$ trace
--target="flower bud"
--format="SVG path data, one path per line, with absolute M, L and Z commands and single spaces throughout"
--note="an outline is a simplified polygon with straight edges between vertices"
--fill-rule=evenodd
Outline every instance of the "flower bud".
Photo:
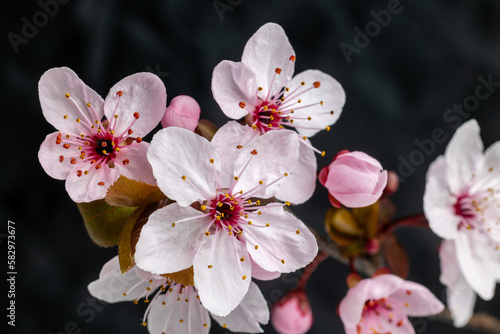
M 297 290 L 289 293 L 275 304 L 271 311 L 271 323 L 276 331 L 281 334 L 304 334 L 311 328 L 313 321 L 313 317 L 307 294 L 302 290 Z
M 376 202 L 380 197 L 386 185 L 388 176 L 387 171 L 383 170 L 382 166 L 377 160 L 362 152 L 351 152 L 343 151 L 336 156 L 330 165 L 322 170 L 319 177 L 320 181 L 329 191 L 329 195 L 342 204 L 350 208 L 364 207 L 368 206 Z
M 175 97 L 170 103 L 161 121 L 162 126 L 164 127 L 174 126 L 184 128 L 194 132 L 198 124 L 199 119 L 201 110 L 197 102 L 192 98 L 188 96 L 184 95 L 180 95 Z

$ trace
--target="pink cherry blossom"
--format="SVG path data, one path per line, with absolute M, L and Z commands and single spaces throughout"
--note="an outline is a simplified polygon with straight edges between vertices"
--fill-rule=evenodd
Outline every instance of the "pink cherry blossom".
M 161 121 L 162 127 L 174 126 L 181 127 L 189 130 L 194 132 L 194 131 L 198 125 L 199 120 L 201 111 L 200 107 L 196 101 L 190 96 L 181 95 L 174 97 L 168 106 L 164 115 Z
M 476 300 L 476 294 L 463 275 L 458 261 L 455 242 L 451 240 L 444 240 L 441 244 L 439 252 L 441 267 L 441 273 L 440 280 L 447 288 L 446 297 L 447 295 L 447 304 L 452 316 L 455 327 L 462 327 L 467 324 L 473 313 L 474 307 Z
M 49 176 L 65 181 L 68 193 L 75 202 L 88 202 L 105 197 L 108 187 L 121 175 L 151 184 L 156 183 L 146 157 L 146 151 L 149 144 L 142 141 L 142 137 L 151 131 L 159 122 L 165 110 L 166 92 L 162 81 L 156 76 L 150 73 L 139 73 L 126 77 L 112 87 L 108 95 L 104 101 L 97 93 L 83 83 L 71 69 L 63 67 L 50 69 L 43 74 L 39 82 L 39 94 L 43 115 L 58 131 L 48 135 L 41 145 L 38 155 L 40 163 Z
M 237 145 L 245 145 L 248 139 L 248 132 L 256 131 L 259 135 L 275 129 L 295 128 L 302 139 L 298 165 L 299 169 L 285 181 L 282 188 L 275 196 L 279 199 L 286 198 L 294 204 L 302 203 L 311 197 L 315 189 L 316 173 L 316 159 L 312 151 L 325 154 L 314 148 L 307 138 L 324 129 L 330 130 L 330 125 L 336 122 L 342 111 L 345 100 L 345 93 L 341 86 L 334 78 L 318 70 L 308 70 L 293 77 L 296 55 L 283 29 L 275 23 L 268 23 L 261 27 L 249 40 L 244 49 L 241 62 L 223 61 L 215 67 L 212 80 L 212 91 L 215 99 L 225 114 L 232 119 L 239 119 L 244 117 L 248 126 L 240 131 Z
M 481 298 L 488 300 L 493 297 L 496 283 L 500 278 L 500 201 L 499 197 L 500 189 L 500 141 L 494 144 L 483 153 L 483 144 L 479 135 L 480 129 L 476 121 L 472 120 L 467 122 L 457 129 L 446 150 L 444 155 L 437 158 L 429 167 L 424 198 L 424 210 L 431 229 L 442 238 L 453 241 L 459 268 L 466 281 Z
M 142 298 L 148 306 L 144 315 L 142 324 L 148 327 L 149 333 L 154 334 L 166 333 L 175 334 L 208 334 L 211 326 L 210 315 L 223 327 L 235 332 L 258 333 L 264 332 L 259 324 L 267 324 L 269 317 L 267 303 L 255 282 L 251 284 L 248 291 L 240 304 L 227 317 L 220 317 L 212 315 L 201 303 L 196 288 L 192 286 L 186 286 L 167 279 L 161 276 L 155 275 L 135 267 L 123 275 L 120 270 L 118 258 L 117 256 L 104 265 L 99 276 L 99 279 L 89 284 L 88 289 L 93 296 L 107 302 L 112 303 L 123 301 L 132 301 L 137 304 Z
M 311 328 L 313 321 L 313 314 L 307 296 L 303 290 L 290 292 L 290 293 L 276 303 L 271 312 L 271 322 L 276 331 L 281 334 L 304 334 Z
M 347 334 L 371 334 L 376 333 L 411 334 L 416 333 L 407 316 L 419 317 L 437 314 L 444 309 L 444 305 L 425 287 L 416 283 L 404 280 L 392 274 L 383 274 L 371 278 L 362 280 L 349 290 L 346 296 L 342 300 L 339 307 L 339 313 Z
M 341 151 L 333 160 L 330 165 L 324 168 L 320 173 L 319 179 L 321 184 L 328 189 L 332 205 L 339 207 L 338 202 L 348 207 L 354 208 L 359 207 L 366 207 L 376 202 L 381 196 L 386 186 L 388 176 L 387 171 L 383 169 L 381 165 L 377 160 L 362 152 L 354 151 L 356 152 Z
M 214 145 L 204 138 L 184 129 L 172 127 L 163 129 L 156 134 L 148 151 L 148 157 L 161 190 L 176 202 L 154 212 L 142 230 L 136 247 L 135 260 L 138 267 L 156 274 L 176 272 L 193 266 L 195 283 L 203 305 L 215 315 L 225 316 L 239 304 L 247 292 L 252 276 L 259 279 L 271 279 L 283 272 L 291 272 L 308 264 L 315 257 L 318 248 L 314 237 L 302 222 L 284 210 L 282 203 L 263 204 L 260 200 L 273 197 L 279 184 L 296 166 L 299 149 L 299 143 L 293 131 L 272 131 L 256 138 L 240 150 L 240 154 L 234 160 L 231 155 L 227 159 L 225 149 Z M 224 132 L 226 128 L 221 128 L 212 140 L 217 141 L 217 136 L 227 136 Z

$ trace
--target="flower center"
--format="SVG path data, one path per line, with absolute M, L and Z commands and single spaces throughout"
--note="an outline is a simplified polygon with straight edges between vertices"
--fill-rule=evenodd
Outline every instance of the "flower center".
M 216 221 L 217 227 L 229 227 L 227 226 L 235 227 L 239 225 L 240 219 L 240 215 L 244 215 L 244 209 L 238 200 L 226 193 L 218 193 L 215 199 L 211 200 L 210 207 L 212 208 L 211 213 Z

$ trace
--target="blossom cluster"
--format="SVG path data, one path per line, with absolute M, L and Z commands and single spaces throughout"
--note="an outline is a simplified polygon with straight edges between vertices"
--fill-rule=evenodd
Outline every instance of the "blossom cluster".
M 104 265 L 98 279 L 87 286 L 92 295 L 107 302 L 134 301 L 148 304 L 142 324 L 153 334 L 170 333 L 209 333 L 212 318 L 221 326 L 235 332 L 259 333 L 271 317 L 267 302 L 254 280 L 270 280 L 305 267 L 315 267 L 319 262 L 317 237 L 286 207 L 306 203 L 315 191 L 317 180 L 327 189 L 332 209 L 327 213 L 326 230 L 346 257 L 370 256 L 388 248 L 394 236 L 387 231 L 390 224 L 381 220 L 384 200 L 397 189 L 397 177 L 385 170 L 377 160 L 362 151 L 341 151 L 333 157 L 332 162 L 318 173 L 316 157 L 327 155 L 311 143 L 310 137 L 323 130 L 329 131 L 341 114 L 346 98 L 342 86 L 331 76 L 318 70 L 308 70 L 294 76 L 296 55 L 282 27 L 268 22 L 247 41 L 240 63 L 224 60 L 215 67 L 212 78 L 212 94 L 222 112 L 232 120 L 218 129 L 200 119 L 201 107 L 190 96 L 176 96 L 167 107 L 167 89 L 158 77 L 150 73 L 137 73 L 124 78 L 112 87 L 104 100 L 69 68 L 53 68 L 44 73 L 39 82 L 39 97 L 44 116 L 57 130 L 46 137 L 39 150 L 39 161 L 49 176 L 65 181 L 67 193 L 78 205 L 91 235 L 92 224 L 100 224 L 85 217 L 87 211 L 109 209 L 121 213 L 115 240 L 106 245 L 119 244 L 118 255 Z M 424 205 L 431 228 L 444 239 L 440 254 L 443 260 L 441 281 L 449 288 L 448 302 L 457 326 L 465 325 L 471 314 L 477 292 L 483 299 L 492 299 L 495 282 L 500 279 L 499 225 L 498 202 L 500 146 L 495 145 L 483 155 L 477 123 L 470 122 L 458 130 L 446 152 L 430 167 Z M 445 307 L 427 288 L 399 277 L 399 267 L 393 265 L 393 273 L 375 274 L 372 278 L 348 280 L 350 289 L 340 304 L 339 313 L 347 333 L 414 333 L 407 316 L 424 316 L 439 313 Z M 275 305 L 271 313 L 273 326 L 280 333 L 305 333 L 312 325 L 312 313 L 302 284 Z M 142 139 L 161 124 L 149 144 Z

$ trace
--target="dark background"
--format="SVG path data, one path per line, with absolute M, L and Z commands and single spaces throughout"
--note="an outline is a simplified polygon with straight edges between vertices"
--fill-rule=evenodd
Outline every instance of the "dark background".
M 210 87 L 212 69 L 223 59 L 239 61 L 247 39 L 264 23 L 272 21 L 283 26 L 297 54 L 296 73 L 313 67 L 336 77 L 347 93 L 347 102 L 342 115 L 329 133 L 323 132 L 312 138 L 313 145 L 328 152 L 325 158 L 318 157 L 319 167 L 325 166 L 337 151 L 344 149 L 365 151 L 379 160 L 386 169 L 398 170 L 401 159 L 418 158 L 416 140 L 429 139 L 434 128 L 441 128 L 448 138 L 444 143 L 438 143 L 405 180 L 393 198 L 398 207 L 398 216 L 421 212 L 425 175 L 428 166 L 444 149 L 457 124 L 443 120 L 444 111 L 474 94 L 480 76 L 500 81 L 500 4 L 496 1 L 401 0 L 402 10 L 348 63 L 339 46 L 342 41 L 354 45 L 355 27 L 364 30 L 366 24 L 374 19 L 370 12 L 386 9 L 389 1 L 222 0 L 229 10 L 218 14 L 213 1 L 157 1 L 71 0 L 60 7 L 16 53 L 8 38 L 9 32 L 22 36 L 23 18 L 33 23 L 33 15 L 43 10 L 36 1 L 3 1 L 0 5 L 2 43 L 0 68 L 1 74 L 2 191 L 1 195 L 2 233 L 6 232 L 7 219 L 16 222 L 16 297 L 17 313 L 15 333 L 71 333 L 74 327 L 85 333 L 147 333 L 140 325 L 145 306 L 128 303 L 100 306 L 95 313 L 87 303 L 87 284 L 97 278 L 102 265 L 116 254 L 116 249 L 101 249 L 90 241 L 77 210 L 65 192 L 64 182 L 51 179 L 40 167 L 37 157 L 38 147 L 47 134 L 54 131 L 41 114 L 36 83 L 47 68 L 69 66 L 91 87 L 104 97 L 112 85 L 127 75 L 142 71 L 156 72 L 166 84 L 169 101 L 178 94 L 191 95 L 201 104 L 203 116 L 221 126 L 227 121 L 212 97 Z M 315 317 L 312 333 L 343 333 L 342 323 L 336 315 L 337 305 L 346 292 L 345 277 L 349 270 L 344 266 L 328 259 L 313 275 L 308 287 Z M 436 248 L 440 240 L 428 230 L 408 229 L 397 232 L 408 251 L 411 263 L 410 279 L 428 286 L 439 298 L 443 298 L 443 287 L 439 282 L 439 265 Z M 500 114 L 500 92 L 494 92 L 470 114 L 479 121 L 486 148 L 499 138 Z M 325 190 L 319 187 L 313 199 L 295 210 L 306 223 L 321 231 L 325 212 L 329 206 Z M 297 276 L 292 274 L 261 285 L 264 295 L 271 303 L 293 286 Z M 431 318 L 416 326 L 419 333 L 469 333 L 438 322 Z M 476 308 L 500 316 L 499 296 L 489 303 L 478 301 Z M 216 323 L 212 321 L 212 333 L 225 333 Z M 0 292 L 3 310 L 7 299 L 7 290 Z M 275 333 L 269 324 L 264 332 Z M 2 326 L 8 320 L 2 315 Z

